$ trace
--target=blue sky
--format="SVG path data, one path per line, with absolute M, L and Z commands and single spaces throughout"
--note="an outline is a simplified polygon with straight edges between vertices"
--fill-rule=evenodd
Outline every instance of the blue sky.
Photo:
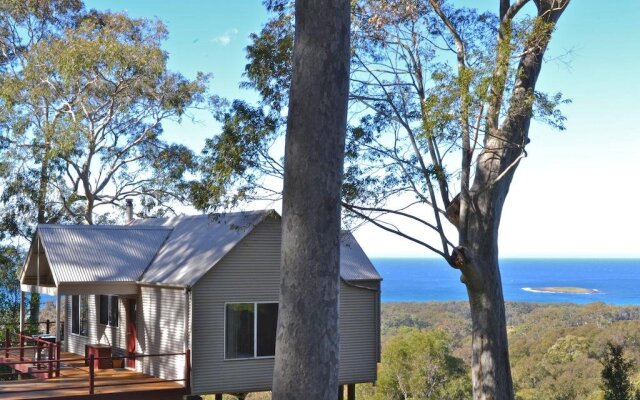
M 574 102 L 563 109 L 568 118 L 566 132 L 557 132 L 534 122 L 530 134 L 529 157 L 523 160 L 517 172 L 504 210 L 500 235 L 500 255 L 507 257 L 640 257 L 640 236 L 636 233 L 640 223 L 640 190 L 638 186 L 640 171 L 640 130 L 638 126 L 640 82 L 640 55 L 637 51 L 640 40 L 640 3 L 636 0 L 616 0 L 614 6 L 598 2 L 573 0 L 555 32 L 539 82 L 539 88 L 550 92 L 561 91 Z M 211 91 L 227 98 L 253 98 L 250 92 L 238 89 L 245 63 L 244 49 L 249 42 L 248 35 L 259 30 L 267 15 L 258 0 L 204 1 L 87 0 L 88 8 L 123 10 L 136 17 L 157 17 L 167 24 L 170 38 L 165 44 L 171 68 L 191 77 L 198 71 L 213 73 Z M 372 227 L 363 227 L 355 235 L 371 257 L 390 256 L 410 257 L 429 256 L 423 249 Z M 195 123 L 190 121 L 166 126 L 167 138 L 190 146 L 198 152 L 206 138 L 215 135 L 217 126 L 207 113 L 200 113 Z M 484 9 L 497 8 L 497 0 L 466 1 Z

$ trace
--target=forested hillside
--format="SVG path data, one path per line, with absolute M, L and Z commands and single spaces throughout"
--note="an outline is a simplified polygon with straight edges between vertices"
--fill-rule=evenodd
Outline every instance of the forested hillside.
M 537 400 L 602 399 L 604 394 L 601 388 L 602 359 L 609 341 L 623 346 L 625 357 L 637 365 L 640 360 L 640 306 L 614 306 L 598 303 L 585 305 L 565 304 L 507 303 L 507 314 L 511 362 L 517 398 L 523 400 Z M 385 374 L 386 362 L 391 356 L 388 345 L 398 334 L 407 335 L 403 327 L 410 327 L 428 331 L 443 332 L 447 335 L 452 355 L 462 360 L 468 370 L 470 363 L 470 320 L 468 304 L 464 302 L 390 303 L 382 306 L 383 360 L 381 367 L 381 379 Z M 379 393 L 384 390 L 384 382 L 380 382 L 376 389 L 361 389 L 364 398 L 392 398 Z M 639 383 L 638 369 L 634 368 L 631 378 L 632 383 Z M 426 392 L 414 398 L 434 399 L 443 397 L 424 396 Z M 416 362 L 412 369 L 425 368 Z M 470 398 L 470 394 L 466 397 L 448 397 L 453 398 Z M 441 385 L 447 385 L 446 379 Z
M 510 355 L 517 400 L 604 400 L 602 365 L 608 342 L 623 346 L 625 358 L 633 363 L 630 376 L 634 391 L 640 384 L 640 306 L 614 306 L 598 303 L 583 305 L 556 303 L 545 304 L 524 302 L 518 303 L 506 303 L 509 332 Z M 469 305 L 465 302 L 425 302 L 421 303 L 387 303 L 382 305 L 382 358 L 377 385 L 357 385 L 357 399 L 362 400 L 466 400 L 471 398 L 470 359 L 470 324 Z M 251 393 L 246 400 L 270 400 L 268 393 Z M 225 396 L 225 400 L 235 399 L 235 396 Z

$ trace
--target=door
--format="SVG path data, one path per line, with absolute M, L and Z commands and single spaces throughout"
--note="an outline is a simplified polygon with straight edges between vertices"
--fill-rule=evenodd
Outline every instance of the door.
M 137 300 L 133 298 L 129 298 L 127 304 L 127 350 L 128 354 L 127 361 L 127 368 L 135 368 L 135 359 L 134 355 L 136 351 L 137 333 Z

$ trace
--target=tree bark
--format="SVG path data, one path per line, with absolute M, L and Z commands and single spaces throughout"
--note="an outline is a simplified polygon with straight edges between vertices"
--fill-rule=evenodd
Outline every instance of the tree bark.
M 338 383 L 339 339 L 338 323 L 340 206 L 349 81 L 350 35 L 350 0 L 297 0 L 293 60 L 293 75 L 290 92 L 289 112 L 285 148 L 281 284 L 273 389 L 273 400 L 298 399 L 336 399 Z
M 514 400 L 514 394 L 509 359 L 505 311 L 498 257 L 498 234 L 502 210 L 516 169 L 527 145 L 533 104 L 532 100 L 545 52 L 555 25 L 571 0 L 533 0 L 539 12 L 535 22 L 536 31 L 531 34 L 519 63 L 507 113 L 499 129 L 497 125 L 500 112 L 499 105 L 494 104 L 487 116 L 487 128 L 491 134 L 485 136 L 484 147 L 477 160 L 475 177 L 468 196 L 462 196 L 461 208 L 467 211 L 460 219 L 460 245 L 455 252 L 456 266 L 462 270 L 462 278 L 467 287 L 472 321 L 472 376 L 474 400 Z M 503 17 L 510 18 L 508 3 L 503 1 L 501 7 Z M 505 54 L 498 54 L 497 69 L 501 68 L 500 60 Z M 503 82 L 498 71 L 496 82 Z M 511 24 L 509 20 L 503 20 L 502 24 Z

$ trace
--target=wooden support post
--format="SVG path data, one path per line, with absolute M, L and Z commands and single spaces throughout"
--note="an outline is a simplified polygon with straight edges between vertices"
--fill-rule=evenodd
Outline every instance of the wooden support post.
M 53 353 L 54 355 L 53 348 L 53 343 L 49 343 L 48 348 L 48 358 L 47 362 L 48 366 L 48 375 L 47 375 L 49 379 L 53 377 Z
M 20 352 L 20 361 L 24 361 L 24 332 L 20 332 L 20 338 L 19 342 Z
M 347 387 L 347 400 L 355 400 L 356 396 L 355 388 L 355 384 L 348 384 Z
M 186 391 L 190 394 L 191 392 L 191 354 L 190 349 L 187 349 L 185 353 L 185 360 L 184 383 Z
M 89 356 L 89 394 L 92 395 L 94 394 L 94 381 L 95 377 L 94 364 L 94 355 L 92 352 Z
M 343 400 L 344 398 L 344 385 L 339 385 L 338 388 L 338 400 Z
M 56 377 L 59 377 L 60 375 L 60 347 L 59 343 L 57 343 L 55 344 L 56 348 Z
M 21 290 L 20 293 L 20 305 L 19 309 L 20 311 L 19 332 L 24 332 L 24 328 L 25 308 L 25 292 Z
M 62 342 L 62 334 L 61 311 L 61 299 L 62 297 L 58 288 L 56 288 L 56 304 L 55 302 L 56 310 L 55 330 L 56 342 L 58 344 Z
M 50 333 L 50 321 L 48 318 L 45 323 L 46 323 L 46 331 L 45 331 L 48 336 Z

